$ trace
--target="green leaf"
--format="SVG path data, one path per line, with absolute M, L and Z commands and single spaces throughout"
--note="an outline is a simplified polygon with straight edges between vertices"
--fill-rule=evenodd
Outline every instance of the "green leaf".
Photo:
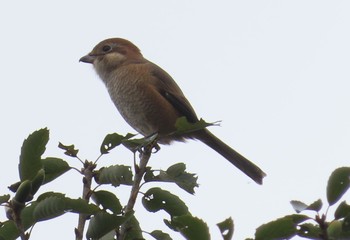
M 322 203 L 321 199 L 318 200 L 309 205 L 306 204 L 300 201 L 294 200 L 293 200 L 290 202 L 292 206 L 297 213 L 299 213 L 305 210 L 310 210 L 318 212 L 322 207 Z
M 350 167 L 343 167 L 335 170 L 331 175 L 328 181 L 327 190 L 327 198 L 329 205 L 332 205 L 336 203 L 343 195 L 348 189 L 350 185 Z
M 41 159 L 42 154 L 45 152 L 46 146 L 49 139 L 49 129 L 45 128 L 36 131 L 29 135 L 27 139 L 24 140 L 21 150 L 20 160 L 19 167 L 19 173 L 21 181 L 28 180 L 32 180 L 36 175 L 38 171 L 42 168 Z
M 297 215 L 293 214 L 295 215 L 288 215 L 284 217 L 283 217 L 262 225 L 256 230 L 255 237 L 256 240 L 267 240 L 288 239 L 296 235 L 297 233 L 297 225 L 302 222 L 309 219 L 310 218 L 304 215 Z
M 148 211 L 152 212 L 156 212 L 163 209 L 164 210 L 171 216 L 179 216 L 184 215 L 188 213 L 188 209 L 184 202 L 177 196 L 170 193 L 170 192 L 163 190 L 160 188 L 150 188 L 144 195 L 142 199 L 142 202 L 144 206 Z
M 322 231 L 318 225 L 314 225 L 310 223 L 306 223 L 299 225 L 298 234 L 298 236 L 299 236 L 310 239 L 320 239 L 320 237 L 322 233 Z
M 29 195 L 31 194 L 32 188 L 32 182 L 30 180 L 26 180 L 22 182 L 17 190 L 16 194 L 14 198 L 15 201 L 19 203 L 25 203 L 28 199 Z
M 77 157 L 77 155 L 79 151 L 77 148 L 76 150 L 74 145 L 65 145 L 60 142 L 59 143 L 58 147 L 61 149 L 65 150 L 64 154 L 71 157 Z
M 19 232 L 15 224 L 12 220 L 8 220 L 8 221 L 3 222 L 0 227 L 0 239 L 9 240 L 16 240 L 19 236 Z
M 109 214 L 105 212 L 99 212 L 92 217 L 89 223 L 89 224 L 86 235 L 87 239 L 97 239 L 102 237 L 111 231 L 117 228 L 127 220 L 133 215 L 132 213 L 125 216 L 118 216 L 113 214 Z
M 51 196 L 53 197 L 48 197 L 38 203 L 33 213 L 35 221 L 37 222 L 39 221 L 43 221 L 57 217 L 65 213 L 65 202 L 63 198 L 55 197 L 57 196 Z
M 97 206 L 93 204 L 89 204 L 87 201 L 80 198 L 76 199 L 65 198 L 65 211 L 73 212 L 75 213 L 91 215 L 96 213 L 100 211 L 100 210 Z
M 17 228 L 15 223 L 11 220 L 0 223 L 0 239 L 7 240 L 14 240 L 18 238 L 19 238 L 19 231 Z M 30 227 L 34 225 L 33 212 L 34 209 L 37 203 L 33 202 L 22 210 L 20 215 L 21 219 L 22 225 L 25 231 L 29 229 Z
M 224 240 L 231 240 L 233 236 L 234 230 L 234 224 L 232 219 L 231 217 L 217 224 L 217 225 L 219 228 L 222 236 Z
M 212 126 L 216 124 L 217 123 L 208 123 L 201 119 L 198 122 L 194 123 L 189 123 L 186 117 L 181 117 L 179 118 L 178 118 L 175 124 L 176 130 L 175 135 L 181 135 L 201 130 L 209 126 Z
M 133 182 L 132 178 L 132 174 L 131 167 L 129 166 L 119 165 L 115 165 L 106 168 L 102 168 L 100 169 L 95 177 L 96 182 L 100 184 L 111 184 L 116 187 L 122 184 L 125 185 L 132 185 Z
M 163 232 L 159 230 L 155 230 L 150 233 L 150 234 L 154 239 L 159 240 L 172 240 L 172 239 L 169 234 Z
M 346 201 L 344 201 L 340 203 L 336 210 L 334 214 L 335 219 L 340 219 L 345 217 L 349 215 L 350 215 L 350 205 L 347 204 Z
M 31 202 L 29 206 L 28 204 L 21 212 L 21 218 L 22 224 L 24 228 L 24 230 L 27 230 L 35 224 L 35 222 L 34 218 L 33 213 L 36 207 L 37 203 L 38 202 Z
M 32 187 L 31 194 L 34 195 L 39 189 L 43 184 L 45 177 L 45 173 L 44 169 L 40 169 L 37 174 L 32 181 Z
M 185 215 L 181 216 L 175 216 L 172 220 L 172 225 L 177 227 L 177 229 L 186 239 L 191 240 L 209 240 L 210 238 L 209 230 L 207 224 L 202 220 L 198 218 L 194 217 L 190 215 Z
M 93 192 L 92 197 L 92 198 L 98 205 L 102 205 L 104 209 L 108 209 L 112 211 L 114 214 L 118 214 L 121 213 L 123 208 L 118 198 L 112 193 L 107 191 L 101 190 L 102 191 L 97 191 Z
M 37 203 L 37 205 L 33 213 L 35 221 L 42 221 L 50 219 L 55 218 L 67 212 L 71 212 L 90 215 L 99 212 L 100 210 L 96 205 L 90 204 L 86 201 L 80 198 L 78 199 L 73 199 L 64 197 L 58 194 L 52 194 L 50 197 L 48 193 L 45 197 L 41 196 L 41 201 Z
M 134 215 L 130 217 L 125 224 L 125 226 L 127 230 L 125 240 L 135 240 L 139 239 L 142 240 L 144 239 L 142 234 L 142 230 L 138 221 Z
M 342 231 L 342 223 L 343 222 L 339 221 L 336 220 L 331 222 L 327 229 L 327 233 L 331 240 L 332 239 L 339 239 L 340 235 L 340 234 Z
M 152 136 L 144 138 L 135 139 L 131 139 L 125 140 L 122 142 L 123 146 L 124 146 L 130 150 L 130 151 L 134 153 L 143 147 L 146 146 L 150 144 L 154 144 L 154 142 L 157 138 L 158 136 L 157 134 L 153 134 Z
M 19 181 L 15 183 L 10 185 L 9 187 L 8 185 L 8 189 L 14 193 L 16 192 L 19 187 L 21 183 L 21 181 Z
M 307 209 L 308 205 L 300 201 L 296 200 L 292 200 L 291 202 L 290 200 L 290 203 L 296 212 L 299 213 Z
M 42 194 L 37 198 L 37 202 L 39 202 L 45 199 L 50 197 L 65 198 L 65 194 L 56 192 L 52 192 L 53 191 L 49 192 L 46 192 Z
M 44 184 L 50 182 L 66 172 L 71 169 L 67 162 L 59 158 L 49 157 L 41 160 L 43 168 L 44 168 L 45 172 L 45 179 Z
M 104 139 L 101 145 L 100 150 L 101 154 L 107 154 L 111 150 L 122 143 L 123 141 L 131 138 L 135 136 L 134 134 L 129 133 L 125 136 L 120 135 L 117 133 L 111 133 L 113 134 L 108 134 Z
M 155 171 L 148 168 L 147 169 L 146 173 L 144 178 L 145 182 L 150 182 L 154 181 L 161 182 L 172 182 L 178 185 L 178 186 L 186 191 L 191 194 L 194 194 L 194 188 L 199 186 L 198 185 L 197 180 L 198 178 L 193 174 L 186 172 L 186 165 L 183 163 L 178 163 L 170 167 L 165 171 L 159 170 L 161 171 Z M 159 174 L 154 176 L 154 172 L 159 172 Z
M 318 212 L 321 210 L 323 204 L 321 199 L 319 199 L 317 200 L 311 204 L 307 207 L 307 210 L 310 210 Z
M 10 198 L 10 196 L 11 195 L 8 194 L 0 196 L 0 204 L 2 204 L 8 202 Z
M 342 225 L 342 230 L 345 232 L 349 232 L 350 230 L 350 215 L 349 215 L 345 217 Z

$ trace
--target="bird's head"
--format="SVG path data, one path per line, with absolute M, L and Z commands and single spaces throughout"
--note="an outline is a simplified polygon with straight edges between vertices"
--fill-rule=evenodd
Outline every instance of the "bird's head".
M 138 47 L 129 41 L 125 39 L 119 38 L 111 38 L 103 41 L 97 44 L 90 53 L 82 57 L 79 61 L 93 64 L 97 72 L 113 70 L 126 63 L 135 61 L 139 61 L 143 59 L 143 57 Z

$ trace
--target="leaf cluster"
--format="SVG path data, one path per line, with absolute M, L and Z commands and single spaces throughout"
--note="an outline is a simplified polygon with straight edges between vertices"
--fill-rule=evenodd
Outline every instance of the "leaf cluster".
M 337 169 L 330 175 L 326 189 L 327 203 L 327 209 L 325 213 L 321 213 L 323 203 L 321 199 L 319 199 L 310 204 L 306 204 L 300 201 L 296 200 L 290 202 L 296 213 L 282 217 L 268 223 L 261 225 L 256 231 L 254 240 L 259 240 L 290 239 L 296 236 L 302 237 L 306 239 L 333 240 L 338 239 L 350 239 L 350 205 L 343 201 L 339 203 L 339 201 L 348 190 L 350 186 L 350 167 L 342 167 Z M 337 204 L 333 217 L 332 217 L 327 214 L 330 207 L 332 207 Z
M 157 230 L 147 231 L 142 228 L 139 219 L 134 215 L 134 211 L 125 212 L 125 204 L 121 203 L 114 191 L 115 188 L 123 186 L 135 188 L 135 176 L 139 170 L 136 162 L 133 166 L 117 165 L 97 167 L 100 157 L 107 154 L 116 147 L 121 145 L 126 147 L 134 153 L 141 152 L 144 147 L 155 142 L 157 135 L 144 139 L 135 139 L 133 134 L 122 135 L 115 133 L 107 135 L 103 141 L 100 148 L 101 156 L 94 162 L 80 160 L 78 156 L 79 150 L 73 145 L 65 145 L 59 142 L 59 146 L 68 157 L 79 160 L 82 165 L 80 169 L 73 166 L 71 162 L 55 157 L 43 157 L 49 138 L 49 131 L 46 127 L 31 133 L 23 143 L 19 160 L 19 181 L 8 187 L 14 193 L 0 196 L 0 204 L 6 206 L 8 219 L 0 223 L 0 240 L 22 239 L 29 239 L 31 232 L 36 224 L 56 218 L 68 213 L 78 215 L 82 222 L 89 222 L 86 230 L 80 226 L 75 229 L 76 239 L 83 239 L 84 234 L 89 239 L 118 239 L 121 228 L 126 226 L 127 232 L 123 239 L 145 239 L 145 234 L 153 239 L 162 240 L 171 240 L 170 234 Z M 162 220 L 169 230 L 178 232 L 186 239 L 210 239 L 209 229 L 206 223 L 199 218 L 192 215 L 185 203 L 178 196 L 160 187 L 146 188 L 148 183 L 155 182 L 166 184 L 174 184 L 188 193 L 193 194 L 198 186 L 196 174 L 187 172 L 185 163 L 177 163 L 164 170 L 155 170 L 148 165 L 143 176 L 141 185 L 137 186 L 139 191 L 141 187 L 147 189 L 143 191 L 142 202 L 144 209 L 153 213 L 161 211 L 168 213 L 169 218 Z M 42 186 L 56 180 L 72 169 L 83 177 L 83 193 L 82 198 L 72 199 L 64 193 L 50 191 L 37 194 Z M 232 239 L 233 231 L 233 222 L 230 218 L 218 224 L 224 240 Z M 187 126 L 180 131 L 191 131 L 191 127 Z

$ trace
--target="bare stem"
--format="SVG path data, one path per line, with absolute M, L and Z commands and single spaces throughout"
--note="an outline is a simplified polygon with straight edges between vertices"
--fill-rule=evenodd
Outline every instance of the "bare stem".
M 134 180 L 129 199 L 124 211 L 125 211 L 125 214 L 129 212 L 133 211 L 134 207 L 140 187 L 141 182 L 146 171 L 146 168 L 152 152 L 153 147 L 154 147 L 152 143 L 144 148 L 140 155 L 140 162 L 138 166 L 135 162 L 135 173 Z M 127 221 L 121 225 L 120 229 L 117 240 L 124 240 L 126 236 L 128 230 L 128 221 Z
M 85 161 L 84 166 L 84 168 L 80 172 L 84 175 L 83 180 L 83 188 L 82 199 L 86 200 L 88 203 L 91 195 L 91 187 L 93 175 L 93 170 L 95 169 L 96 165 L 91 162 Z M 79 214 L 78 225 L 76 229 L 75 230 L 76 240 L 82 240 L 85 226 L 87 219 L 88 216 L 85 214 Z

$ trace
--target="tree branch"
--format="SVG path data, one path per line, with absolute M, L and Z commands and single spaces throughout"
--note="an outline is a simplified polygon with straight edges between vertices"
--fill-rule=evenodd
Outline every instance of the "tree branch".
M 145 146 L 141 152 L 140 155 L 140 162 L 138 166 L 135 162 L 135 174 L 133 184 L 128 202 L 125 208 L 125 214 L 131 211 L 133 211 L 134 207 L 140 187 L 140 184 L 146 171 L 146 168 L 152 152 L 152 150 L 154 146 L 153 144 L 148 144 L 150 145 Z M 129 229 L 129 225 L 127 220 L 126 222 L 121 225 L 119 233 L 117 239 L 120 240 L 124 240 Z
M 91 187 L 93 175 L 93 170 L 94 170 L 96 166 L 95 164 L 91 162 L 85 161 L 84 166 L 84 168 L 80 172 L 84 175 L 83 180 L 83 188 L 82 199 L 86 200 L 88 203 L 91 195 Z M 75 229 L 76 240 L 82 240 L 86 221 L 88 216 L 85 214 L 79 214 L 78 226 Z

